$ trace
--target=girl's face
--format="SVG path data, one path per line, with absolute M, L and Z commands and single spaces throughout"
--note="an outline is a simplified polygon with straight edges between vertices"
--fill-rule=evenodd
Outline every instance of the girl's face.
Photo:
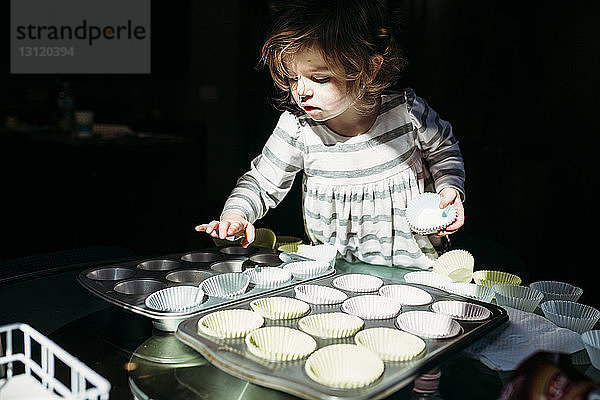
M 355 100 L 347 94 L 346 82 L 338 78 L 326 63 L 318 49 L 310 48 L 295 55 L 287 66 L 292 75 L 290 88 L 292 96 L 298 105 L 315 121 L 327 121 L 342 115 L 353 108 L 351 107 Z

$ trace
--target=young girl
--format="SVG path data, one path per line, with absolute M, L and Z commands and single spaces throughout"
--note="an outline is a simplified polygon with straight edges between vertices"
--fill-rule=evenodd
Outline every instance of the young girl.
M 461 154 L 449 123 L 443 120 L 409 88 L 397 93 L 383 93 L 403 74 L 406 62 L 389 29 L 384 6 L 377 0 L 348 0 L 342 1 L 298 0 L 274 5 L 274 25 L 262 48 L 261 60 L 269 69 L 277 88 L 281 90 L 281 103 L 286 108 L 262 151 L 251 163 L 251 169 L 240 178 L 225 204 L 220 220 L 197 226 L 196 230 L 218 237 L 244 235 L 243 245 L 247 247 L 254 239 L 254 222 L 264 216 L 268 209 L 276 207 L 289 191 L 297 173 L 303 170 L 303 215 L 306 233 L 313 243 L 329 243 L 336 247 L 340 256 L 350 261 L 359 260 L 367 263 L 425 269 L 430 267 L 437 255 L 432 243 L 460 228 L 464 221 L 464 168 Z M 405 217 L 406 204 L 416 194 L 434 191 L 441 194 L 440 209 L 452 203 L 458 211 L 457 221 L 433 237 L 412 234 Z

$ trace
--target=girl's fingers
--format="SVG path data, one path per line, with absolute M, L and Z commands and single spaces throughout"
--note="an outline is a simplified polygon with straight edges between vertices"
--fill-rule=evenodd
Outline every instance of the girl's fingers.
M 255 239 L 255 230 L 254 226 L 250 223 L 249 222 L 246 226 L 244 238 L 242 242 L 242 246 L 245 247 L 249 246 Z

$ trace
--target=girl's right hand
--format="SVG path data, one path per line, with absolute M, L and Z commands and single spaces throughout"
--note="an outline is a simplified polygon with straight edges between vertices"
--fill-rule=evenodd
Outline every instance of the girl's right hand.
M 228 236 L 243 236 L 242 246 L 246 247 L 255 240 L 255 229 L 253 225 L 247 221 L 242 213 L 231 210 L 222 214 L 220 221 L 214 220 L 207 224 L 202 224 L 195 227 L 195 230 L 201 232 L 205 232 L 215 238 L 225 239 Z

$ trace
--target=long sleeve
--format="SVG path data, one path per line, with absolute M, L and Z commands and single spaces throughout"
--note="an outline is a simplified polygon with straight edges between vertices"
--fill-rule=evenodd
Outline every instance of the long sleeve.
M 458 142 L 453 135 L 451 124 L 443 119 L 421 98 L 415 95 L 409 88 L 406 92 L 408 108 L 412 121 L 416 128 L 418 141 L 417 145 L 428 165 L 433 179 L 435 187 L 438 192 L 447 187 L 456 188 L 460 193 L 463 200 L 465 199 L 465 172 L 463 160 L 459 147 Z
M 253 159 L 250 166 L 250 170 L 241 176 L 225 204 L 223 211 L 232 210 L 240 210 L 249 222 L 253 223 L 264 216 L 270 208 L 276 207 L 291 189 L 296 173 L 303 168 L 303 160 L 304 146 L 299 137 L 297 120 L 290 112 L 283 112 L 273 132 L 267 141 L 260 155 Z

